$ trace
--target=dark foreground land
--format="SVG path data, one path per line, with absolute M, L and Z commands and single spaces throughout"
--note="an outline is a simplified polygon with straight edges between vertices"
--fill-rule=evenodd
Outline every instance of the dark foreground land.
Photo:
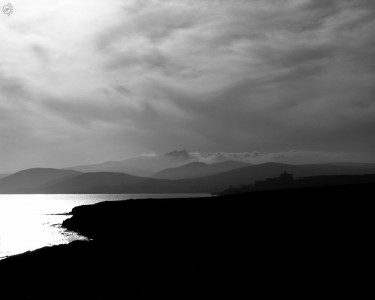
M 79 241 L 64 245 L 46 248 L 13 257 L 0 261 L 0 299 L 9 299 L 22 297 L 30 299 L 67 299 L 79 297 L 83 299 L 170 298 L 224 297 L 230 299 L 252 296 L 256 298 L 283 297 L 293 298 L 346 296 L 358 298 L 364 295 L 372 282 L 373 209 L 370 204 L 374 198 L 374 184 L 262 192 L 222 197 L 194 199 L 152 200 L 133 200 L 118 202 L 109 202 L 74 208 L 72 217 L 63 223 L 66 228 L 77 231 L 91 238 L 89 242 Z

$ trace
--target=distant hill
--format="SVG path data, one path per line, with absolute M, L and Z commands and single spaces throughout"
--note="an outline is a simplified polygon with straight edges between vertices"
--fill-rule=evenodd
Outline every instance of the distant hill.
M 140 194 L 175 193 L 208 193 L 210 190 L 200 184 L 186 182 L 182 180 L 176 180 L 154 179 L 139 177 L 121 173 L 99 172 L 101 173 L 86 173 L 70 178 L 56 182 L 40 187 L 32 188 L 28 190 L 29 193 L 58 194 L 129 194 L 131 193 Z
M 25 192 L 26 189 L 34 188 L 40 186 L 46 185 L 48 183 L 52 183 L 58 180 L 61 180 L 71 178 L 81 174 L 81 173 L 76 171 L 55 169 L 45 168 L 34 168 L 21 171 L 0 179 L 0 193 L 20 193 Z
M 370 168 L 375 168 L 375 163 L 361 163 L 345 162 L 339 162 L 335 163 L 332 163 L 332 165 L 345 166 L 357 167 Z
M 38 189 L 30 190 L 34 193 L 38 192 L 45 193 L 50 193 L 54 194 L 59 193 L 65 193 L 69 194 L 74 193 L 104 193 L 107 191 L 119 186 L 126 186 L 136 184 L 148 179 L 121 173 L 100 172 L 98 173 L 86 173 L 54 183 L 50 184 Z
M 345 166 L 366 167 L 374 168 L 375 164 L 357 163 L 349 163 L 337 161 L 338 158 L 326 157 L 322 157 L 317 153 L 302 152 L 294 151 L 283 153 L 264 154 L 256 152 L 229 153 L 225 152 L 204 153 L 198 152 L 189 152 L 185 150 L 176 150 L 163 154 L 144 154 L 123 160 L 102 162 L 95 164 L 74 166 L 64 169 L 74 170 L 86 173 L 89 172 L 116 172 L 123 173 L 135 176 L 148 177 L 163 178 L 174 179 L 193 178 L 197 175 L 190 175 L 188 169 L 184 175 L 184 170 L 179 170 L 175 173 L 171 169 L 166 173 L 155 175 L 166 169 L 177 168 L 190 163 L 202 163 L 212 165 L 217 163 L 232 162 L 247 164 L 251 165 L 255 164 L 257 165 L 272 162 L 283 164 L 303 165 L 316 163 Z M 198 176 L 207 176 L 219 173 L 215 171 L 205 173 L 203 170 L 201 175 L 197 170 Z M 228 171 L 224 169 L 218 172 Z M 202 166 L 204 165 L 195 165 L 195 167 Z
M 258 180 L 263 180 L 267 178 L 277 177 L 283 172 L 285 171 L 292 174 L 296 177 L 322 176 L 329 175 L 350 175 L 373 174 L 375 173 L 375 168 L 352 166 L 340 166 L 328 164 L 295 165 L 282 164 L 276 163 L 264 163 L 266 164 L 253 165 L 222 173 L 215 175 L 185 180 L 185 184 L 199 184 L 204 186 L 212 192 L 220 191 L 220 189 L 228 187 L 231 185 L 242 185 L 251 184 Z
M 10 175 L 11 174 L 0 174 L 0 179 L 4 178 Z
M 191 163 L 178 167 L 165 169 L 155 174 L 152 178 L 167 179 L 183 179 L 201 177 L 212 175 L 244 167 L 249 165 L 244 163 L 232 161 L 227 161 L 227 162 L 208 164 L 199 162 L 195 162 Z
M 274 163 L 266 163 L 268 164 L 253 165 L 214 175 L 196 178 L 174 180 L 151 178 L 138 177 L 120 173 L 110 173 L 106 172 L 82 174 L 78 176 L 47 185 L 41 188 L 30 190 L 30 193 L 133 193 L 205 193 L 218 192 L 227 188 L 231 185 L 242 185 L 254 183 L 255 180 L 263 180 L 267 178 L 277 177 L 284 171 L 294 174 L 295 177 L 321 176 L 330 175 L 355 175 L 375 173 L 375 169 L 365 167 L 361 167 L 326 165 L 290 165 Z
M 161 155 L 143 155 L 135 157 L 120 161 L 110 161 L 102 163 L 89 165 L 85 165 L 66 168 L 70 170 L 74 170 L 87 173 L 88 172 L 117 172 L 124 173 L 136 176 L 149 177 L 162 170 L 166 168 L 176 167 L 181 166 L 190 162 L 193 160 L 185 149 L 180 151 L 174 151 Z
M 289 174 L 283 174 L 278 177 L 266 179 L 267 180 L 258 181 L 253 185 L 232 186 L 218 193 L 218 195 L 223 195 L 238 194 L 252 192 L 272 190 L 298 189 L 331 186 L 341 186 L 358 185 L 375 184 L 375 172 L 374 174 L 358 175 L 333 175 L 319 176 L 303 177 L 299 179 L 295 179 Z

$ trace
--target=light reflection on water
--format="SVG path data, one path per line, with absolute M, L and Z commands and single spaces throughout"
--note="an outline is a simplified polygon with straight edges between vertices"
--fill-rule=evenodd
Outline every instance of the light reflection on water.
M 104 201 L 113 201 L 131 199 L 160 198 L 179 198 L 208 196 L 203 194 L 182 194 L 178 195 L 174 194 L 163 195 L 159 194 L 152 195 L 148 194 L 127 195 L 121 194 L 116 195 L 0 195 L 0 259 L 7 256 L 21 253 L 43 247 L 59 244 L 65 244 L 75 240 L 84 238 L 74 233 L 66 231 L 61 228 L 61 222 L 71 216 L 59 215 L 50 215 L 70 212 L 72 208 L 79 205 L 92 204 Z

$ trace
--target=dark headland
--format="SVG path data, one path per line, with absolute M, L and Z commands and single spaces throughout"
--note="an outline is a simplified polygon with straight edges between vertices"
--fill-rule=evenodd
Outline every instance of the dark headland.
M 224 297 L 228 299 L 251 296 L 265 298 L 277 296 L 290 298 L 350 296 L 360 298 L 370 284 L 373 234 L 372 226 L 373 214 L 371 204 L 374 194 L 375 184 L 359 184 L 355 185 L 257 192 L 200 199 L 136 200 L 103 203 L 73 208 L 72 217 L 64 222 L 63 226 L 89 237 L 91 241 L 77 241 L 69 244 L 45 248 L 0 260 L 0 299 L 20 298 L 33 299 L 67 299 L 79 297 L 83 299 L 168 298 Z

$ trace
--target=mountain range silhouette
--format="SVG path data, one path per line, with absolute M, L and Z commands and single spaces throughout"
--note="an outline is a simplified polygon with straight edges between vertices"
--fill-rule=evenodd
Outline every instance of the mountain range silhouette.
M 257 165 L 246 165 L 236 162 L 226 162 L 214 164 L 189 163 L 177 168 L 167 169 L 157 173 L 152 177 L 135 176 L 118 172 L 93 172 L 85 173 L 71 170 L 49 169 L 40 168 L 24 170 L 0 179 L 0 193 L 34 193 L 57 194 L 84 193 L 198 193 L 215 193 L 223 190 L 232 185 L 245 185 L 252 184 L 256 181 L 278 176 L 285 171 L 297 177 L 325 176 L 336 175 L 352 175 L 375 174 L 375 168 L 371 165 L 344 165 L 326 164 L 294 165 L 274 163 L 268 163 Z M 181 155 L 177 153 L 179 160 Z

